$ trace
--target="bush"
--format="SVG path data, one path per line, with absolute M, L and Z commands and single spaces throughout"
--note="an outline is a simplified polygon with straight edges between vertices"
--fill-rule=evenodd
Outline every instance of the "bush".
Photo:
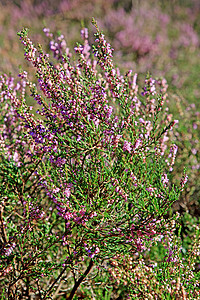
M 47 28 L 44 32 L 52 38 L 50 47 L 54 54 L 54 60 L 48 53 L 44 53 L 40 45 L 36 48 L 28 36 L 27 30 L 23 29 L 19 34 L 21 41 L 25 48 L 25 59 L 29 61 L 35 69 L 38 85 L 30 81 L 25 71 L 20 72 L 18 82 L 6 75 L 1 75 L 1 145 L 0 172 L 1 190 L 1 263 L 2 299 L 20 299 L 34 296 L 39 299 L 58 298 L 64 296 L 68 299 L 106 299 L 118 299 L 141 299 L 153 297 L 160 300 L 166 284 L 176 283 L 176 287 L 166 291 L 167 297 L 196 297 L 199 273 L 195 273 L 195 259 L 198 255 L 198 226 L 192 254 L 182 265 L 180 238 L 174 233 L 177 216 L 169 218 L 167 214 L 172 205 L 179 197 L 187 181 L 187 176 L 185 172 L 177 185 L 170 183 L 177 150 L 175 143 L 170 144 L 169 134 L 176 121 L 172 121 L 165 103 L 165 80 L 155 80 L 148 74 L 141 94 L 137 82 L 137 74 L 132 75 L 130 70 L 124 76 L 113 66 L 112 55 L 113 50 L 93 19 L 96 30 L 96 44 L 92 46 L 93 56 L 88 41 L 87 29 L 82 30 L 83 45 L 78 44 L 75 49 L 78 61 L 73 61 L 62 35 L 56 41 Z M 152 256 L 151 251 L 155 246 L 163 252 L 161 263 L 154 264 L 155 272 L 152 266 L 148 266 Z M 40 107 L 35 114 L 30 113 L 32 108 L 27 106 L 26 101 L 27 97 L 32 97 Z M 186 279 L 181 277 L 180 271 L 191 268 Z M 176 262 L 176 272 L 172 273 L 172 266 Z

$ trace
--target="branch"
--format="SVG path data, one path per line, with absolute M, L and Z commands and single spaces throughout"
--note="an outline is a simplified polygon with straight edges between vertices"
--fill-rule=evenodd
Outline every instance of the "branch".
M 83 274 L 75 284 L 68 298 L 66 299 L 68 300 L 72 300 L 77 290 L 82 282 L 89 273 L 91 270 L 94 264 L 94 263 L 91 258 L 89 265 Z
M 2 234 L 2 238 L 4 243 L 8 243 L 8 240 L 5 227 L 4 225 L 3 216 L 3 212 L 4 208 L 3 205 L 0 205 L 0 227 Z
M 68 267 L 69 266 L 65 266 L 65 267 L 61 272 L 60 274 L 51 285 L 48 290 L 47 290 L 43 299 L 46 299 L 47 295 L 49 294 L 56 283 L 56 282 L 60 281 L 59 280 L 67 269 Z

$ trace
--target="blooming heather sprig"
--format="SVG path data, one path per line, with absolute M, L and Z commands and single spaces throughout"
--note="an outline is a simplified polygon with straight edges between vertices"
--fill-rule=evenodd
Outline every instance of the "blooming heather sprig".
M 156 94 L 155 79 L 154 79 L 150 77 L 146 79 L 145 82 L 145 86 L 142 93 L 143 96 L 150 96 L 150 95 L 154 96 Z
M 97 57 L 98 61 L 98 63 L 101 67 L 101 68 L 105 70 L 105 71 L 112 70 L 114 71 L 114 66 L 112 60 L 112 53 L 114 49 L 112 48 L 111 48 L 110 44 L 106 42 L 104 34 L 100 32 L 96 22 L 93 18 L 93 20 L 92 22 L 95 27 L 97 31 L 96 35 L 95 33 L 96 40 L 95 40 L 98 44 L 97 49 L 94 45 L 93 48 L 94 56 Z
M 83 28 L 81 31 L 81 36 L 84 42 L 84 44 L 82 48 L 82 53 L 84 56 L 87 62 L 89 62 L 90 52 L 91 47 L 90 46 L 88 40 L 88 30 L 87 28 Z
M 168 155 L 168 159 L 169 157 L 171 161 L 167 164 L 170 166 L 169 170 L 172 171 L 173 169 L 172 165 L 173 166 L 174 165 L 176 156 L 178 149 L 177 144 L 176 146 L 175 144 L 171 146 L 170 149 L 170 154 Z
M 181 191 L 185 190 L 184 189 L 184 187 L 188 180 L 188 175 L 185 173 L 183 178 L 181 180 Z
M 161 178 L 161 180 L 165 188 L 168 184 L 169 180 L 166 173 L 164 173 Z
M 65 41 L 64 35 L 61 35 L 55 38 L 53 35 L 53 33 L 51 33 L 49 28 L 44 28 L 43 31 L 48 38 L 50 39 L 49 46 L 50 49 L 53 53 L 55 59 L 59 60 L 63 59 L 64 54 L 65 55 L 69 58 L 73 55 L 70 52 L 68 47 L 67 46 L 66 39 Z

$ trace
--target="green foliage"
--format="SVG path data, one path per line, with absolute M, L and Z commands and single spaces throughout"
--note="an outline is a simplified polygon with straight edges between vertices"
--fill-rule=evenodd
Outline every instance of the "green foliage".
M 22 60 L 21 50 L 12 35 L 20 28 L 29 26 L 36 41 L 43 45 L 50 39 L 51 45 L 34 47 L 25 28 L 18 34 L 24 44 L 26 57 L 36 69 L 36 79 L 31 65 L 22 63 L 22 68 L 28 70 L 28 76 L 21 70 L 19 83 L 6 75 L 1 77 L 0 164 L 0 242 L 1 256 L 0 265 L 1 299 L 25 297 L 36 294 L 39 299 L 50 299 L 51 295 L 59 299 L 171 299 L 199 299 L 199 205 L 200 201 L 199 186 L 199 119 L 198 104 L 199 8 L 196 1 L 173 1 L 173 5 L 167 1 L 156 1 L 154 10 L 151 0 L 140 3 L 113 1 L 94 1 L 93 16 L 101 18 L 101 25 L 115 47 L 114 60 L 125 73 L 123 77 L 113 64 L 111 47 L 105 40 L 94 19 L 96 44 L 91 49 L 88 41 L 94 41 L 83 29 L 82 34 L 83 42 L 77 43 L 75 55 L 70 53 L 60 32 L 65 32 L 71 46 L 75 40 L 80 41 L 75 32 L 80 28 L 80 10 L 82 24 L 88 25 L 89 1 L 72 1 L 67 9 L 57 4 L 57 13 L 48 17 L 42 7 L 38 16 L 31 13 L 32 6 L 37 6 L 36 1 L 28 7 L 18 3 L 16 14 L 22 14 L 19 24 L 13 16 L 14 5 L 2 6 L 0 16 L 3 26 L 0 54 L 2 58 L 2 71 L 16 73 Z M 149 72 L 143 85 L 144 74 L 140 74 L 138 82 L 126 69 L 131 67 L 138 72 L 145 72 L 150 69 L 152 74 L 166 77 L 169 87 L 164 79 L 153 80 Z M 41 29 L 41 23 L 50 24 L 55 36 L 46 34 L 47 38 L 36 35 Z M 53 50 L 54 57 L 47 58 L 45 51 Z M 109 132 L 112 121 L 115 126 L 111 136 Z M 176 219 L 174 211 L 180 211 L 181 217 Z M 67 117 L 63 114 L 67 106 L 70 112 Z M 141 133 L 147 137 L 140 143 Z M 34 106 L 32 115 L 29 108 L 30 104 Z M 58 16 L 61 8 L 63 19 Z M 173 124 L 172 118 L 180 121 Z M 50 3 L 49 11 L 54 7 Z M 113 110 L 109 113 L 110 105 Z M 8 25 L 10 30 L 7 36 Z M 93 49 L 95 56 L 91 55 Z

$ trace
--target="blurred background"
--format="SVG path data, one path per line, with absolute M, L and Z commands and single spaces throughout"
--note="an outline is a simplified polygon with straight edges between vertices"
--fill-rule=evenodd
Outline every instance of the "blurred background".
M 29 35 L 35 44 L 41 43 L 44 49 L 48 52 L 49 40 L 42 31 L 44 27 L 49 28 L 51 32 L 57 35 L 63 34 L 71 51 L 76 46 L 76 42 L 81 42 L 80 30 L 84 27 L 89 28 L 89 43 L 94 41 L 94 28 L 91 24 L 92 16 L 96 19 L 101 29 L 114 49 L 114 63 L 123 73 L 131 69 L 138 74 L 139 83 L 143 81 L 148 70 L 154 78 L 166 78 L 168 85 L 168 106 L 173 117 L 179 121 L 171 138 L 173 142 L 177 144 L 178 148 L 176 163 L 172 176 L 173 182 L 179 182 L 185 166 L 189 177 L 189 181 L 178 202 L 174 206 L 171 213 L 176 210 L 182 214 L 183 235 L 185 235 L 185 244 L 190 242 L 186 239 L 192 238 L 192 229 L 191 224 L 199 223 L 200 209 L 200 161 L 199 157 L 200 147 L 200 79 L 200 0 L 141 0 L 55 0 L 26 0 L 6 1 L 0 0 L 0 73 L 10 73 L 16 78 L 20 66 L 31 75 L 34 71 L 24 59 L 23 48 L 16 33 L 24 27 L 29 28 Z

